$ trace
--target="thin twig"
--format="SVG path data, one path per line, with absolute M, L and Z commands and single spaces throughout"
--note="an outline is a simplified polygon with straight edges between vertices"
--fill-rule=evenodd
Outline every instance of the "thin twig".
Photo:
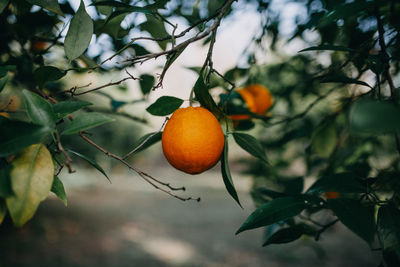
M 84 135 L 81 131 L 80 134 L 81 138 L 102 152 L 106 155 L 115 159 L 119 161 L 129 168 L 135 172 L 148 183 L 157 189 L 173 197 L 183 201 L 193 200 L 200 201 L 200 198 L 195 198 L 189 197 L 185 198 L 174 194 L 172 191 L 185 191 L 185 187 L 174 187 L 169 184 L 171 183 L 167 183 L 163 182 L 156 178 L 142 171 L 135 167 L 130 164 L 125 160 L 123 158 L 109 152 Z M 169 189 L 162 188 L 161 186 L 168 188 Z
M 71 159 L 64 149 L 61 142 L 57 129 L 55 132 L 55 138 L 56 136 L 58 150 L 63 154 L 66 160 L 65 165 L 67 166 L 68 170 L 69 173 L 73 173 L 76 172 L 72 169 L 71 164 Z
M 68 93 L 72 95 L 70 96 L 77 96 L 85 94 L 112 86 L 121 84 L 122 83 L 127 80 L 131 80 L 130 79 L 134 80 L 138 80 L 140 78 L 136 78 L 134 77 L 126 71 L 128 73 L 129 77 L 127 77 L 116 82 L 111 82 L 94 88 L 83 92 L 77 93 L 76 94 L 76 90 L 82 88 L 86 87 L 88 86 L 84 86 L 78 87 L 76 86 L 64 91 L 61 92 L 63 93 Z

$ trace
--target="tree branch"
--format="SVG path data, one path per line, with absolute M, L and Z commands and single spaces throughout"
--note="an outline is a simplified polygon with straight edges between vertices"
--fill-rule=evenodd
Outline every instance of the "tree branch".
M 102 152 L 106 155 L 115 159 L 119 161 L 132 170 L 138 174 L 144 180 L 155 188 L 173 197 L 183 201 L 193 200 L 200 201 L 200 198 L 196 198 L 188 197 L 187 198 L 181 197 L 173 193 L 172 191 L 185 191 L 185 187 L 176 187 L 172 186 L 168 183 L 163 182 L 156 178 L 146 173 L 131 165 L 123 158 L 109 152 L 84 135 L 82 131 L 80 133 L 81 138 Z

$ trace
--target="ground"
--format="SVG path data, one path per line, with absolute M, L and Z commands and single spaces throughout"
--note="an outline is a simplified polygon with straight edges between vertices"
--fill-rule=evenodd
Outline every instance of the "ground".
M 316 242 L 310 239 L 303 239 L 291 244 L 262 247 L 262 230 L 246 231 L 235 237 L 234 233 L 254 208 L 251 199 L 246 191 L 250 182 L 248 178 L 233 174 L 244 208 L 243 210 L 233 201 L 224 189 L 218 166 L 205 174 L 190 176 L 180 173 L 163 164 L 150 172 L 158 177 L 166 177 L 175 184 L 184 185 L 188 188 L 186 194 L 202 198 L 201 202 L 182 202 L 166 195 L 145 184 L 133 173 L 112 175 L 113 183 L 109 185 L 99 173 L 82 170 L 73 175 L 62 176 L 68 196 L 68 208 L 53 196 L 41 204 L 37 214 L 27 225 L 20 229 L 14 229 L 8 219 L 0 228 L 0 267 L 34 266 L 49 267 L 80 266 L 113 266 L 118 267 L 133 266 L 277 266 L 377 266 L 380 262 L 379 253 L 374 252 L 359 238 L 339 224 L 323 235 L 320 241 Z

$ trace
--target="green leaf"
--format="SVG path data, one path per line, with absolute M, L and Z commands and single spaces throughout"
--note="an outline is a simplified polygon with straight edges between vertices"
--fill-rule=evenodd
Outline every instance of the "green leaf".
M 327 199 L 327 207 L 333 211 L 341 222 L 352 231 L 371 245 L 374 240 L 375 230 L 374 209 L 371 207 L 367 207 L 363 205 L 357 200 L 353 199 L 341 198 L 335 199 Z
M 203 79 L 201 75 L 200 75 L 196 82 L 194 86 L 194 91 L 196 98 L 200 103 L 201 105 L 209 110 L 214 114 L 217 115 L 221 114 L 221 112 L 218 108 L 216 104 L 211 96 L 207 87 L 205 84 Z
M 315 181 L 307 191 L 307 193 L 312 194 L 321 194 L 324 192 L 353 193 L 363 193 L 367 190 L 365 186 L 360 182 L 358 177 L 351 173 L 337 173 L 330 175 L 324 176 Z
M 33 123 L 41 125 L 46 126 L 50 129 L 52 129 L 55 127 L 56 119 L 52 106 L 48 102 L 38 95 L 29 91 L 25 89 L 23 91 L 24 100 L 27 110 L 28 115 Z
M 14 71 L 16 70 L 16 66 L 14 65 L 0 65 L 0 78 L 1 78 L 7 75 L 8 73 L 8 71 Z
M 10 174 L 13 191 L 15 195 L 7 198 L 6 201 L 8 209 L 15 226 L 20 227 L 33 217 L 40 202 L 48 197 L 53 182 L 54 174 L 54 166 L 50 153 L 44 145 L 40 144 L 36 144 L 30 146 L 17 156 L 15 160 L 12 162 L 13 168 Z
M 159 80 L 162 81 L 166 73 L 169 68 L 177 58 L 178 58 L 188 45 L 188 44 L 184 46 L 177 51 L 167 55 L 167 60 L 162 71 L 162 72 L 159 77 Z
M 392 204 L 390 204 L 385 206 L 381 206 L 378 212 L 378 230 L 383 247 L 383 256 L 388 267 L 400 266 L 400 227 L 399 229 L 400 221 L 400 211 Z
M 142 31 L 146 31 L 154 38 L 164 38 L 168 36 L 169 36 L 168 32 L 166 31 L 164 23 L 159 19 L 158 19 L 154 16 L 150 15 L 146 15 L 147 21 L 139 25 L 140 30 Z M 160 41 L 158 42 L 157 42 L 161 49 L 165 51 L 167 43 L 166 41 Z
M 340 19 L 346 19 L 350 17 L 358 16 L 361 12 L 365 12 L 369 9 L 370 10 L 374 8 L 374 6 L 378 4 L 373 1 L 356 1 L 354 2 L 346 3 L 338 5 L 329 12 L 324 16 L 323 16 L 319 22 L 320 25 L 325 25 L 336 21 Z M 383 4 L 384 0 L 378 0 L 380 5 Z
M 0 197 L 0 225 L 1 225 L 7 213 L 7 209 L 4 199 L 1 199 Z
M 270 244 L 277 244 L 288 243 L 299 239 L 303 234 L 312 235 L 317 231 L 314 228 L 306 224 L 302 223 L 300 224 L 296 224 L 296 225 L 281 229 L 277 231 L 273 234 L 264 242 L 263 246 L 266 246 Z
M 64 16 L 64 15 L 58 3 L 58 0 L 25 0 L 28 2 L 33 5 L 37 5 L 47 10 L 62 16 Z
M 263 205 L 252 213 L 243 224 L 236 233 L 237 234 L 244 231 L 265 226 L 281 221 L 286 220 L 298 214 L 307 207 L 307 201 L 302 197 L 284 197 L 274 199 L 267 203 Z
M 40 88 L 44 88 L 43 87 L 47 82 L 59 80 L 60 79 L 66 75 L 66 72 L 52 66 L 44 66 L 40 67 L 34 71 L 34 77 L 36 81 Z
M 183 101 L 184 100 L 175 97 L 169 96 L 162 96 L 156 100 L 156 102 L 149 106 L 146 110 L 151 114 L 157 116 L 164 116 L 168 115 L 172 113 L 182 105 Z
M 322 157 L 328 158 L 332 154 L 336 147 L 337 141 L 337 137 L 335 124 L 334 120 L 330 120 L 329 122 L 321 124 L 314 129 L 312 133 L 311 142 L 311 146 L 313 151 L 317 154 Z
M 135 144 L 131 150 L 136 150 L 135 153 L 137 153 L 144 150 L 160 141 L 161 141 L 162 136 L 162 132 L 153 132 L 145 135 L 140 138 L 139 139 Z
M 78 133 L 81 131 L 93 128 L 101 125 L 107 123 L 114 121 L 114 119 L 100 113 L 92 112 L 90 113 L 86 113 L 81 115 L 77 117 L 66 127 L 62 133 L 62 135 L 69 135 Z
M 223 181 L 228 192 L 232 197 L 239 205 L 239 206 L 243 208 L 240 202 L 234 185 L 233 182 L 229 167 L 228 160 L 228 142 L 226 138 L 225 137 L 225 142 L 224 149 L 221 160 L 221 171 L 223 179 Z
M 3 129 L 7 129 L 7 131 L 0 131 L 0 157 L 6 157 L 14 154 L 27 147 L 32 144 L 39 143 L 45 135 L 46 136 L 49 132 L 49 128 L 41 126 L 19 121 L 13 121 L 6 119 L 0 121 L 0 127 Z
M 0 3 L 0 14 L 2 13 L 9 4 L 9 0 L 1 0 Z
M 352 84 L 356 84 L 366 86 L 372 89 L 372 87 L 367 83 L 366 82 L 351 78 L 347 77 L 343 75 L 339 75 L 333 74 L 334 75 L 325 76 L 320 78 L 320 82 L 323 83 L 335 83 Z
M 98 12 L 106 16 L 108 16 L 112 13 L 113 9 L 113 7 L 111 6 L 104 5 L 100 5 L 96 6 L 96 4 L 100 3 L 103 1 L 95 0 L 94 0 L 92 4 L 90 4 L 97 7 L 95 8 L 99 11 Z M 113 2 L 115 1 L 110 1 Z
M 78 58 L 88 47 L 90 43 L 92 37 L 93 31 L 93 22 L 90 16 L 86 13 L 84 2 L 81 0 L 80 6 L 77 12 L 72 19 L 64 43 L 64 49 L 67 57 L 71 60 Z
M 0 78 L 0 93 L 4 88 L 9 79 L 9 75 L 7 73 L 6 76 L 2 78 Z
M 119 8 L 119 11 L 122 11 L 126 13 L 138 12 L 148 14 L 152 14 L 153 12 L 149 9 L 145 7 L 133 6 L 125 3 L 114 1 L 98 1 L 96 2 L 91 4 L 91 5 L 96 6 L 106 6 L 115 7 Z
M 400 108 L 392 103 L 388 101 L 380 101 L 369 99 L 361 99 L 353 104 L 350 109 L 348 117 L 349 121 L 350 130 L 354 133 L 365 134 L 385 134 L 392 133 L 400 129 Z
M 139 81 L 142 93 L 145 95 L 149 93 L 153 87 L 155 83 L 155 79 L 154 76 L 146 74 L 142 74 L 140 77 L 140 81 Z
M 228 70 L 224 75 L 225 78 L 232 82 L 244 77 L 245 76 L 249 73 L 249 69 L 245 68 L 239 68 L 235 67 L 235 68 Z
M 268 163 L 268 162 L 263 146 L 259 143 L 257 139 L 250 135 L 242 133 L 235 132 L 232 134 L 237 144 L 246 151 L 252 155 L 258 158 L 266 163 Z
M 85 160 L 90 164 L 104 175 L 108 180 L 111 184 L 111 181 L 109 177 L 107 175 L 102 167 L 94 160 L 78 152 L 68 149 L 68 153 L 69 152 Z
M 14 194 L 12 190 L 10 178 L 11 166 L 5 159 L 0 159 L 0 198 L 5 198 L 13 195 Z
M 63 202 L 66 207 L 67 205 L 67 200 L 65 191 L 64 186 L 61 180 L 55 174 L 53 182 L 51 189 L 51 193 L 52 192 Z
M 321 45 L 319 46 L 314 46 L 304 49 L 300 50 L 299 53 L 301 52 L 310 51 L 318 51 L 323 50 L 338 51 L 348 52 L 352 52 L 356 51 L 352 49 L 347 47 L 342 46 L 328 45 Z
M 60 119 L 82 108 L 93 104 L 87 101 L 61 101 L 63 102 L 59 102 L 53 105 L 53 109 L 56 115 L 57 119 Z

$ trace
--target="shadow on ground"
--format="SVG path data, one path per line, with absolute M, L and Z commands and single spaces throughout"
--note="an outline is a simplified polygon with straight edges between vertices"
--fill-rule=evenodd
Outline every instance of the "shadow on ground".
M 80 176 L 75 175 L 64 178 L 69 202 L 67 208 L 54 197 L 42 203 L 34 219 L 21 229 L 15 229 L 8 218 L 0 228 L 0 267 L 19 266 L 63 267 L 70 266 L 218 266 L 377 266 L 379 262 L 379 254 L 374 254 L 366 244 L 341 225 L 337 225 L 330 231 L 325 233 L 319 242 L 307 239 L 303 239 L 291 244 L 270 246 L 262 249 L 262 230 L 247 231 L 237 236 L 233 234 L 253 209 L 251 200 L 246 192 L 248 181 L 244 178 L 238 182 L 239 194 L 244 206 L 244 211 L 227 195 L 217 171 L 203 175 L 190 177 L 169 175 L 176 178 L 171 182 L 185 182 L 191 191 L 184 193 L 202 197 L 202 202 L 182 202 L 166 195 L 144 184 L 131 174 L 113 178 L 113 184 L 106 184 L 97 174 L 80 172 Z M 76 182 L 85 180 L 84 176 L 94 177 L 95 182 L 86 182 L 82 184 Z M 164 169 L 154 171 L 157 175 L 166 174 Z

